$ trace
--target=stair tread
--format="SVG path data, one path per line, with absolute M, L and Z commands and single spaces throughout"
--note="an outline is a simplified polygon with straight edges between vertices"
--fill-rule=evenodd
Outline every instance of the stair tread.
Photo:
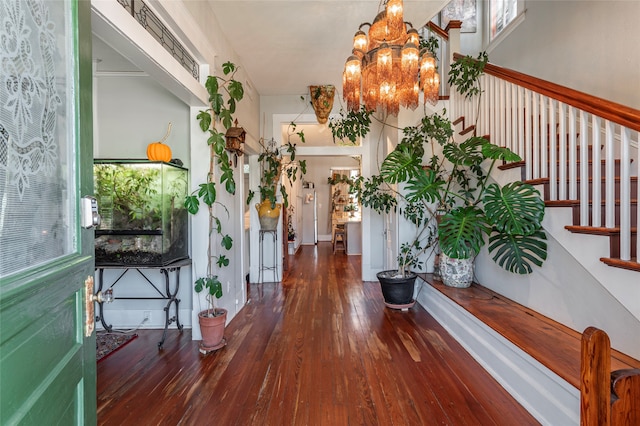
M 506 170 L 515 168 L 524 167 L 526 162 L 522 161 L 517 161 L 519 162 L 507 162 L 503 164 L 498 166 L 499 171 L 500 170 Z
M 419 274 L 425 281 L 491 328 L 572 385 L 579 389 L 580 385 L 581 334 L 539 313 L 486 288 L 475 283 L 467 289 L 461 290 L 443 285 L 440 281 L 433 279 L 432 274 Z M 611 364 L 612 370 L 632 368 L 640 368 L 640 361 L 612 349 L 611 356 Z
M 566 225 L 565 229 L 575 233 L 584 233 L 598 235 L 615 235 L 620 233 L 620 227 L 614 227 L 612 228 L 602 227 L 584 226 L 574 225 Z M 637 227 L 631 227 L 631 233 L 637 233 Z
M 532 185 L 542 184 L 546 184 L 550 181 L 550 177 L 544 177 L 540 178 L 530 179 L 524 181 L 524 183 L 528 183 Z M 630 176 L 630 181 L 632 182 L 637 181 L 637 176 Z M 615 181 L 619 181 L 621 177 L 617 176 L 613 176 Z M 576 181 L 579 183 L 581 180 L 579 175 L 576 177 Z M 588 179 L 589 182 L 593 182 L 593 178 L 590 176 Z M 567 178 L 564 179 L 568 181 L 568 175 L 567 173 Z M 559 181 L 559 178 L 556 180 Z
M 628 261 L 617 258 L 607 258 L 603 257 L 599 259 L 609 266 L 636 271 L 640 272 L 640 264 L 637 258 L 632 258 Z
M 475 125 L 472 125 L 468 127 L 463 129 L 458 133 L 461 135 L 465 135 L 474 131 L 475 129 Z
M 580 205 L 580 200 L 576 199 L 570 200 L 545 200 L 545 205 L 548 207 L 572 207 Z M 637 204 L 638 200 L 635 198 L 631 198 L 630 201 L 631 205 Z M 618 197 L 614 201 L 614 205 L 620 205 L 621 201 Z M 603 197 L 600 204 L 605 207 L 606 201 Z M 589 199 L 588 203 L 591 207 L 593 204 L 593 200 Z

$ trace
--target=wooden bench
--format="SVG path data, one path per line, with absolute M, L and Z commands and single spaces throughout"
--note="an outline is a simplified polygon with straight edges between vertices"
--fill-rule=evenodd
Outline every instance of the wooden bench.
M 421 274 L 420 277 L 433 289 L 470 314 L 500 336 L 507 340 L 575 388 L 577 393 L 581 388 L 581 362 L 582 334 L 563 325 L 531 309 L 525 307 L 503 296 L 475 283 L 469 289 L 459 289 L 445 286 L 430 274 Z M 610 350 L 609 356 L 610 370 L 627 370 L 640 368 L 640 361 L 615 350 Z

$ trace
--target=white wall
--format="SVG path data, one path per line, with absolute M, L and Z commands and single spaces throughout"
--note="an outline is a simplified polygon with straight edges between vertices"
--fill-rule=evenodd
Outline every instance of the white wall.
M 94 158 L 121 158 L 146 159 L 146 148 L 149 143 L 160 141 L 165 134 L 168 123 L 172 123 L 171 133 L 165 142 L 172 149 L 172 158 L 178 158 L 183 161 L 184 166 L 188 168 L 190 163 L 189 150 L 190 131 L 189 126 L 189 108 L 181 101 L 148 76 L 135 77 L 100 75 L 95 79 L 97 86 L 94 92 L 96 96 L 97 137 L 99 142 L 94 153 Z
M 489 52 L 489 60 L 499 65 L 638 109 L 640 108 L 640 80 L 638 76 L 640 61 L 637 44 L 640 39 L 640 27 L 637 22 L 640 11 L 640 1 L 568 1 L 527 1 L 525 19 L 510 35 Z
M 460 33 L 460 53 L 474 56 L 482 50 L 486 50 L 492 63 L 634 108 L 640 109 L 640 81 L 637 77 L 637 71 L 640 67 L 640 58 L 636 46 L 640 31 L 636 23 L 640 10 L 640 1 L 599 0 L 583 2 L 567 1 L 531 1 L 521 0 L 524 6 L 524 19 L 506 36 L 497 43 L 490 44 L 486 23 L 484 19 L 484 9 L 488 8 L 487 2 L 477 2 L 478 26 L 476 33 Z
M 369 208 L 363 206 L 362 217 L 362 279 L 366 281 L 377 281 L 376 273 L 384 269 L 385 265 L 385 254 L 386 246 L 384 234 L 385 228 L 385 224 L 383 216 L 374 212 Z M 363 142 L 365 156 L 363 156 L 362 171 L 362 175 L 365 179 L 375 174 L 379 174 L 379 164 L 384 157 L 384 139 L 382 126 L 376 121 L 372 119 L 371 130 Z

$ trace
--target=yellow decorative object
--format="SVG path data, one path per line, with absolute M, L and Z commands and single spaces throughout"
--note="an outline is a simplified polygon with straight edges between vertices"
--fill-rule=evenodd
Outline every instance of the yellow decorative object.
M 168 137 L 170 133 L 172 125 L 170 121 L 167 131 L 165 135 L 161 140 L 161 141 L 150 143 L 147 148 L 147 158 L 151 161 L 157 161 L 170 162 L 172 157 L 172 153 L 171 148 L 167 145 L 163 143 Z
M 316 86 L 309 86 L 311 98 L 311 102 L 319 124 L 325 124 L 328 120 L 329 115 L 332 109 L 334 100 L 335 88 L 333 85 L 320 85 Z
M 280 215 L 281 207 L 281 203 L 276 203 L 273 209 L 270 200 L 266 200 L 256 204 L 256 210 L 257 210 L 262 231 L 263 230 L 275 230 L 277 227 Z

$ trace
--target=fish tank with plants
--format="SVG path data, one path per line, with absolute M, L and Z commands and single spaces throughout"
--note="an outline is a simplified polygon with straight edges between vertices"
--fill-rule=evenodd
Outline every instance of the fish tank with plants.
M 165 266 L 176 261 L 188 258 L 188 214 L 183 204 L 188 190 L 188 170 L 175 164 L 144 160 L 94 160 L 94 189 L 101 221 L 95 232 L 95 266 Z

